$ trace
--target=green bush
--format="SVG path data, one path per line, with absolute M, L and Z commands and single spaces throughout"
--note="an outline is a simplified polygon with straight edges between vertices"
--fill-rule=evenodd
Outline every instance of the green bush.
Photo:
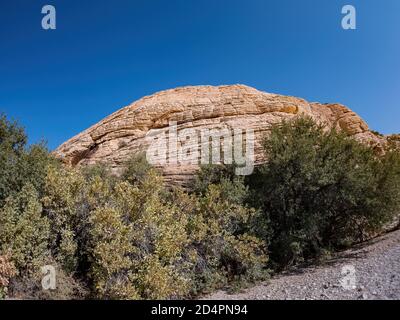
M 32 185 L 41 196 L 46 174 L 46 169 L 49 164 L 55 161 L 49 154 L 44 144 L 37 144 L 27 147 L 27 137 L 22 127 L 16 122 L 12 122 L 8 121 L 5 115 L 0 114 L 0 207 L 8 196 L 17 194 L 27 183 Z
M 250 232 L 247 223 L 255 216 L 256 211 L 243 205 L 248 190 L 241 179 L 234 176 L 230 168 L 213 168 L 209 170 L 219 171 L 213 180 L 202 184 L 195 194 L 189 194 L 181 188 L 167 189 L 162 178 L 147 162 L 143 153 L 128 160 L 120 178 L 115 177 L 105 163 L 82 169 L 66 167 L 55 161 L 42 145 L 26 146 L 26 135 L 18 125 L 2 117 L 0 123 L 0 173 L 0 257 L 5 257 L 0 271 L 2 296 L 7 288 L 14 296 L 47 299 L 92 297 L 107 299 L 162 299 L 187 297 L 237 281 L 253 281 L 264 275 L 266 258 L 263 243 Z M 58 288 L 54 291 L 42 291 L 40 283 L 41 277 L 40 268 L 47 264 L 56 267 Z
M 190 297 L 219 288 L 265 279 L 268 272 L 266 268 L 270 256 L 273 267 L 284 267 L 367 238 L 381 230 L 400 210 L 400 157 L 396 140 L 390 141 L 383 154 L 376 154 L 373 150 L 334 130 L 326 130 L 306 117 L 274 126 L 264 143 L 267 160 L 248 180 L 235 175 L 235 166 L 202 166 L 190 190 L 166 187 L 160 174 L 148 164 L 144 154 L 131 157 L 119 178 L 104 163 L 82 169 L 63 166 L 52 158 L 42 144 L 27 147 L 25 133 L 18 125 L 0 117 L 0 298 L 7 294 L 26 298 L 51 299 L 74 298 L 129 299 L 172 299 Z M 42 291 L 40 268 L 47 264 L 56 266 L 58 286 L 56 291 Z
M 151 168 L 151 166 L 148 162 L 146 158 L 146 154 L 143 152 L 132 156 L 125 164 L 125 168 L 122 173 L 121 178 L 129 182 L 134 185 L 136 185 L 142 182 L 146 179 L 147 175 Z
M 7 252 L 11 253 L 11 259 L 19 272 L 28 273 L 37 271 L 43 264 L 48 256 L 48 252 L 49 222 L 47 218 L 42 215 L 42 207 L 38 198 L 38 194 L 32 185 L 28 184 L 17 194 L 6 199 L 5 204 L 0 210 L 0 252 Z
M 308 118 L 301 118 L 280 124 L 273 127 L 271 134 L 265 139 L 264 146 L 268 161 L 250 178 L 251 184 L 253 204 L 263 210 L 262 220 L 258 224 L 264 231 L 263 236 L 269 236 L 271 258 L 281 266 L 289 265 L 319 255 L 323 249 L 333 249 L 362 240 L 381 229 L 384 224 L 390 222 L 399 209 L 400 197 L 400 158 L 397 152 L 388 150 L 384 155 L 378 155 L 369 147 L 361 144 L 342 133 L 325 129 Z
M 143 158 L 129 161 L 127 171 L 131 171 L 119 180 L 104 173 L 109 170 L 82 171 L 50 165 L 45 182 L 45 195 L 42 200 L 45 214 L 51 223 L 49 245 L 52 255 L 64 270 L 86 280 L 95 298 L 114 299 L 155 299 L 180 298 L 194 295 L 200 292 L 220 287 L 237 280 L 253 281 L 265 274 L 264 269 L 266 258 L 262 242 L 244 231 L 246 223 L 256 211 L 227 200 L 223 194 L 223 184 L 210 185 L 204 195 L 190 195 L 180 188 L 168 191 L 158 172 L 143 163 Z M 136 173 L 132 168 L 139 168 L 140 179 Z
M 235 174 L 235 165 L 217 164 L 219 165 L 202 165 L 196 175 L 190 189 L 199 196 L 204 196 L 208 191 L 210 185 L 220 185 L 221 196 L 226 200 L 232 203 L 243 204 L 248 196 L 248 190 L 243 176 L 239 176 Z
M 241 283 L 252 282 L 267 277 L 266 263 L 268 259 L 264 242 L 255 236 L 254 227 L 260 212 L 246 205 L 246 200 L 250 193 L 244 182 L 244 177 L 235 175 L 235 165 L 206 165 L 201 167 L 194 179 L 191 191 L 199 206 L 198 213 L 194 214 L 195 225 L 204 236 L 197 241 L 198 251 L 204 253 L 199 258 L 199 262 L 197 266 L 197 277 L 198 291 L 208 291 L 219 287 L 234 279 Z M 186 205 L 184 207 L 187 212 L 191 212 L 190 206 Z M 193 229 L 190 233 L 197 234 Z
M 268 260 L 264 242 L 255 236 L 249 227 L 257 213 L 255 209 L 229 201 L 224 196 L 224 184 L 214 184 L 209 186 L 205 195 L 199 199 L 199 212 L 193 216 L 194 222 L 190 233 L 194 236 L 196 251 L 200 253 L 196 267 L 196 281 L 199 291 L 216 289 L 233 280 L 237 280 L 243 283 L 252 282 L 263 279 L 267 276 L 266 264 Z
M 112 192 L 110 201 L 102 208 L 98 208 L 91 217 L 92 233 L 92 276 L 100 297 L 117 298 L 134 298 L 155 299 L 180 298 L 208 290 L 212 287 L 220 287 L 234 280 L 257 280 L 263 275 L 266 258 L 262 241 L 240 231 L 242 226 L 255 211 L 226 201 L 221 198 L 221 193 L 217 186 L 210 186 L 210 191 L 202 198 L 189 195 L 180 189 L 176 189 L 170 193 L 166 191 L 161 178 L 153 169 L 147 173 L 147 178 L 140 183 L 135 185 L 125 182 L 118 183 Z

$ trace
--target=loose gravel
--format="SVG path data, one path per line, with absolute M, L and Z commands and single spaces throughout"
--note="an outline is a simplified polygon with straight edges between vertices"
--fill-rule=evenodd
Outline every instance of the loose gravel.
M 218 300 L 224 299 L 229 300 L 302 300 L 306 299 L 331 300 L 387 300 L 400 299 L 400 230 L 397 230 L 346 251 L 337 254 L 333 258 L 322 265 L 296 269 L 278 275 L 265 282 L 239 293 L 229 294 L 223 291 L 219 291 L 205 297 L 205 299 Z

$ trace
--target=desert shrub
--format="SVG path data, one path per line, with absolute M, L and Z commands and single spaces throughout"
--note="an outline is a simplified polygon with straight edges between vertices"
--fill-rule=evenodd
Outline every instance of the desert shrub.
M 17 164 L 16 171 L 15 180 L 17 184 L 17 190 L 20 190 L 20 186 L 24 187 L 23 186 L 29 183 L 38 191 L 39 197 L 43 195 L 44 184 L 47 173 L 48 166 L 57 164 L 57 161 L 50 155 L 46 146 L 43 142 L 38 144 L 35 144 L 28 147 L 25 150 L 22 154 Z
M 50 222 L 50 234 L 49 247 L 55 260 L 68 272 L 73 272 L 77 271 L 79 255 L 79 249 L 84 250 L 87 231 L 85 227 L 88 222 L 89 209 L 88 204 L 85 200 L 88 188 L 85 179 L 79 170 L 64 168 L 60 166 L 50 166 L 48 169 L 44 187 L 45 193 L 42 199 L 44 213 Z
M 23 295 L 23 291 L 16 287 L 28 289 L 29 294 L 39 294 L 42 290 L 40 282 L 41 277 L 40 268 L 53 260 L 51 247 L 59 247 L 61 251 L 72 251 L 69 241 L 71 237 L 69 233 L 64 232 L 62 241 L 52 243 L 51 231 L 53 226 L 52 222 L 43 207 L 42 198 L 49 190 L 45 190 L 49 167 L 53 166 L 61 169 L 56 160 L 51 157 L 43 144 L 27 146 L 27 138 L 23 129 L 18 123 L 7 120 L 5 116 L 1 116 L 0 123 L 0 253 L 8 252 L 10 261 L 15 267 L 15 276 L 10 278 L 9 285 L 9 291 L 13 294 L 17 293 Z
M 147 174 L 147 178 L 141 182 L 135 181 L 133 185 L 126 181 L 117 183 L 114 190 L 109 190 L 104 193 L 109 195 L 108 202 L 99 206 L 91 214 L 90 220 L 91 234 L 91 250 L 90 255 L 91 267 L 90 272 L 97 295 L 103 298 L 125 298 L 129 299 L 146 298 L 161 299 L 184 296 L 187 292 L 187 279 L 180 273 L 181 257 L 187 241 L 185 216 L 173 208 L 171 204 L 163 202 L 160 194 L 163 190 L 162 178 L 155 172 L 151 170 Z
M 133 155 L 125 164 L 125 168 L 122 173 L 121 176 L 122 179 L 131 183 L 132 184 L 137 184 L 144 181 L 146 178 L 148 173 L 151 168 L 151 166 L 148 162 L 146 158 L 146 154 L 144 152 L 137 154 Z
M 256 227 L 259 220 L 260 211 L 248 206 L 246 201 L 249 196 L 249 189 L 243 176 L 235 175 L 235 165 L 222 165 L 208 165 L 202 166 L 195 177 L 192 188 L 199 206 L 198 212 L 194 216 L 199 233 L 197 245 L 201 248 L 200 252 L 206 253 L 199 257 L 198 270 L 203 270 L 197 273 L 199 287 L 200 291 L 214 289 L 234 279 L 241 283 L 251 282 L 268 277 L 268 272 L 265 267 L 268 259 L 263 238 L 256 236 Z M 187 211 L 190 206 L 184 205 Z
M 55 161 L 49 154 L 47 149 L 44 143 L 37 144 L 27 147 L 27 137 L 22 127 L 16 122 L 8 121 L 4 115 L 0 115 L 0 205 L 2 205 L 7 197 L 18 193 L 27 183 L 31 184 L 41 195 L 46 173 L 46 169 L 49 164 Z
M 224 196 L 224 186 L 220 184 L 211 184 L 205 196 L 199 199 L 199 211 L 191 218 L 195 221 L 191 226 L 191 232 L 198 257 L 196 267 L 196 282 L 199 291 L 215 289 L 233 280 L 239 280 L 243 282 L 252 282 L 264 278 L 267 274 L 265 268 L 267 257 L 263 241 L 254 236 L 249 227 L 252 220 L 258 215 L 256 210 L 227 200 Z
M 1 114 L 0 117 L 0 205 L 16 188 L 15 184 L 16 164 L 18 159 L 24 151 L 24 148 L 27 142 L 27 138 L 23 129 L 15 122 L 8 121 L 5 115 Z
M 204 197 L 198 197 L 194 194 L 190 195 L 178 188 L 170 192 L 166 191 L 160 175 L 151 168 L 147 173 L 146 179 L 132 183 L 125 181 L 117 183 L 114 189 L 105 193 L 110 195 L 109 201 L 92 212 L 91 219 L 91 274 L 97 295 L 104 298 L 126 298 L 157 299 L 180 298 L 222 286 L 234 280 L 255 280 L 266 274 L 264 269 L 266 257 L 262 241 L 243 232 L 243 226 L 256 211 L 232 203 L 221 197 L 221 191 L 216 185 L 212 185 Z
M 100 178 L 104 181 L 106 181 L 112 185 L 114 185 L 120 180 L 117 175 L 113 173 L 110 167 L 105 163 L 96 163 L 98 164 L 90 165 L 81 168 L 80 170 L 83 175 L 83 176 L 86 181 L 90 181 L 94 179 Z
M 131 285 L 130 278 L 132 275 L 132 263 L 129 255 L 133 253 L 134 249 L 130 240 L 130 228 L 122 220 L 120 214 L 117 210 L 110 208 L 99 208 L 94 211 L 91 216 L 90 221 L 92 227 L 91 232 L 93 247 L 91 254 L 93 263 L 91 269 L 91 276 L 93 277 L 96 291 L 101 297 L 110 298 L 137 298 L 138 296 L 135 287 Z
M 0 123 L 0 192 L 0 287 L 4 296 L 6 286 L 12 296 L 22 298 L 57 299 L 90 297 L 105 299 L 170 299 L 188 297 L 235 282 L 253 281 L 265 275 L 264 268 L 267 258 L 263 244 L 249 227 L 249 221 L 255 218 L 257 211 L 243 204 L 248 192 L 242 180 L 236 177 L 228 167 L 214 168 L 215 178 L 202 182 L 195 192 L 189 193 L 180 188 L 167 188 L 158 172 L 147 163 L 144 154 L 131 158 L 118 179 L 105 164 L 81 169 L 64 166 L 52 159 L 41 144 L 26 148 L 26 136 L 20 127 L 2 117 Z M 57 273 L 57 290 L 44 291 L 41 287 L 41 266 L 54 265 Z M 10 254 L 4 258 L 6 252 Z
M 42 214 L 42 207 L 38 198 L 38 194 L 33 186 L 28 183 L 20 192 L 13 196 L 7 198 L 4 205 L 0 210 L 0 252 L 11 252 L 11 259 L 15 265 L 19 273 L 28 273 L 33 272 L 39 268 L 48 255 L 47 247 L 49 234 L 49 221 Z
M 10 279 L 16 275 L 16 269 L 13 263 L 10 258 L 11 258 L 9 253 L 2 255 L 0 255 L 0 300 L 6 297 L 7 296 Z
M 85 281 L 87 286 L 91 286 L 94 292 L 98 297 L 109 298 L 124 298 L 120 293 L 118 282 L 114 282 L 115 270 L 109 270 L 110 266 L 106 265 L 107 261 L 111 263 L 121 261 L 113 261 L 123 248 L 118 246 L 113 247 L 117 240 L 123 238 L 122 228 L 115 231 L 114 238 L 109 244 L 107 234 L 112 229 L 116 211 L 112 209 L 115 183 L 117 178 L 109 174 L 109 169 L 103 165 L 88 168 L 84 170 L 50 165 L 45 182 L 45 194 L 42 200 L 45 214 L 51 223 L 49 247 L 54 258 L 65 274 Z M 108 240 L 101 243 L 102 236 Z M 114 248 L 110 252 L 107 248 Z M 113 254 L 109 258 L 107 254 Z M 101 271 L 102 266 L 105 268 Z
M 238 204 L 243 204 L 248 194 L 248 189 L 245 184 L 244 177 L 235 174 L 235 165 L 216 164 L 218 165 L 209 164 L 211 165 L 202 165 L 196 174 L 192 183 L 191 190 L 198 195 L 203 196 L 207 193 L 210 185 L 220 185 L 221 197 L 230 202 Z
M 22 274 L 17 277 L 11 278 L 9 286 L 9 296 L 18 299 L 50 300 L 83 299 L 87 297 L 88 293 L 86 285 L 71 275 L 66 273 L 60 265 L 55 261 L 50 258 L 47 261 L 46 265 L 50 265 L 54 267 L 56 272 L 55 274 L 56 278 L 56 285 L 55 289 L 43 290 L 42 286 L 42 282 L 44 274 L 39 269 L 29 274 Z
M 257 224 L 268 230 L 265 234 L 273 233 L 269 240 L 271 258 L 281 266 L 301 261 L 305 258 L 315 257 L 324 249 L 333 249 L 362 240 L 381 229 L 384 224 L 391 220 L 399 208 L 400 157 L 396 151 L 389 151 L 382 155 L 377 155 L 370 147 L 362 145 L 343 133 L 325 129 L 308 118 L 301 118 L 276 125 L 264 143 L 264 148 L 268 159 L 264 166 L 258 169 L 251 179 L 251 184 L 253 204 L 263 210 L 262 220 Z

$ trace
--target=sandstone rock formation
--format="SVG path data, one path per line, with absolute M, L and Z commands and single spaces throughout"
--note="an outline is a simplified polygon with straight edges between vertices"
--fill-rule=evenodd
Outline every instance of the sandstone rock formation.
M 59 158 L 65 163 L 74 166 L 90 165 L 100 162 L 108 163 L 117 173 L 123 164 L 131 155 L 147 149 L 157 135 L 164 132 L 168 137 L 169 123 L 176 122 L 178 135 L 185 129 L 247 129 L 254 130 L 254 143 L 255 163 L 258 164 L 263 161 L 263 155 L 260 144 L 262 138 L 269 130 L 272 124 L 301 115 L 307 115 L 329 127 L 334 127 L 345 131 L 360 141 L 378 146 L 383 142 L 384 138 L 369 131 L 367 124 L 356 114 L 346 107 L 339 104 L 331 104 L 309 103 L 303 99 L 275 94 L 265 93 L 244 85 L 232 85 L 228 86 L 195 86 L 178 88 L 164 91 L 143 98 L 123 108 L 61 145 L 54 153 Z M 158 165 L 162 171 L 167 182 L 181 184 L 185 184 L 198 168 L 198 163 L 174 162 L 169 161 Z M 195 148 L 200 148 L 200 142 L 195 142 Z M 184 145 L 185 141 L 178 140 L 178 144 Z M 168 150 L 168 144 L 163 147 Z

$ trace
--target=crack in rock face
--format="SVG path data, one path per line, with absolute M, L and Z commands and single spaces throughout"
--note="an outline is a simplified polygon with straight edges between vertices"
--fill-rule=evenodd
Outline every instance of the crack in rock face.
M 157 143 L 157 152 L 167 158 L 153 164 L 161 170 L 167 183 L 184 185 L 188 183 L 202 162 L 203 153 L 199 152 L 205 144 L 200 138 L 202 131 L 223 132 L 220 143 L 211 144 L 211 154 L 218 149 L 222 162 L 226 162 L 222 154 L 226 155 L 226 141 L 234 141 L 235 130 L 253 133 L 252 144 L 253 154 L 251 159 L 255 165 L 262 163 L 264 159 L 261 143 L 263 138 L 270 130 L 271 126 L 284 120 L 289 120 L 302 115 L 308 116 L 327 127 L 345 131 L 358 140 L 378 148 L 384 143 L 386 138 L 378 136 L 370 131 L 367 124 L 355 113 L 345 106 L 338 104 L 311 103 L 299 98 L 262 92 L 244 85 L 229 85 L 225 86 L 188 86 L 164 91 L 145 97 L 119 110 L 61 145 L 54 151 L 54 155 L 68 165 L 75 166 L 85 166 L 100 163 L 107 163 L 115 173 L 119 173 L 125 161 L 135 154 L 147 151 L 152 145 L 156 137 L 165 137 L 165 143 Z M 192 155 L 177 156 L 170 152 L 174 150 L 169 142 L 173 140 L 171 132 L 175 133 L 177 146 L 181 153 L 186 151 Z M 196 135 L 196 139 L 188 139 L 188 133 Z M 171 123 L 176 127 L 171 131 Z

